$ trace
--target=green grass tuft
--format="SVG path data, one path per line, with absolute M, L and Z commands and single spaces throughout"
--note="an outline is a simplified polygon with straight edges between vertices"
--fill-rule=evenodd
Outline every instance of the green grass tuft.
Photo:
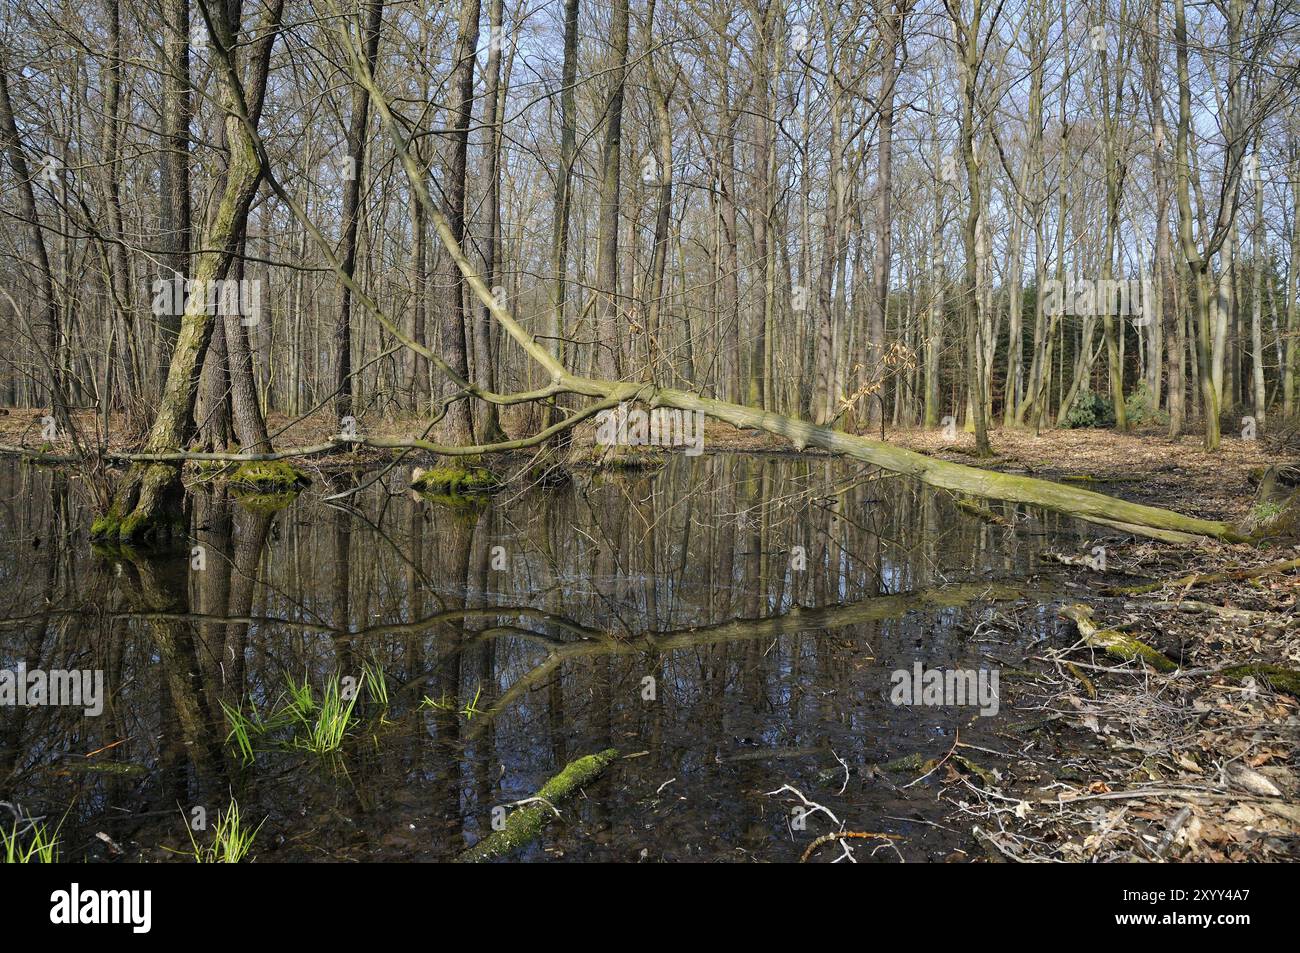
M 243 821 L 237 801 L 232 800 L 226 812 L 218 812 L 213 841 L 210 845 L 200 845 L 194 837 L 193 831 L 187 822 L 186 827 L 190 839 L 192 856 L 196 863 L 239 863 L 249 855 L 255 839 L 266 819 L 250 830 Z
M 58 828 L 51 832 L 46 824 L 38 822 L 28 822 L 23 830 L 19 831 L 19 822 L 16 817 L 9 831 L 0 827 L 0 862 L 8 864 L 42 863 L 49 864 L 58 863 Z M 30 835 L 25 846 L 22 839 Z

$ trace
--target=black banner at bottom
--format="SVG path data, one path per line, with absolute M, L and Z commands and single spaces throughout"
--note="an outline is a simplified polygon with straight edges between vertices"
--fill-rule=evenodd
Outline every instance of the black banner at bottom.
M 488 914 L 492 932 L 530 927 L 539 938 L 549 931 L 529 914 L 574 917 L 585 934 L 594 929 L 627 930 L 635 909 L 679 912 L 690 905 L 728 931 L 780 918 L 783 905 L 792 924 L 809 923 L 834 910 L 833 919 L 869 914 L 876 923 L 892 914 L 912 916 L 928 908 L 971 925 L 983 919 L 991 929 L 1039 927 L 1093 937 L 1099 929 L 1183 937 L 1192 930 L 1223 940 L 1255 927 L 1282 924 L 1281 906 L 1288 894 L 1285 871 L 1275 866 L 914 865 L 828 872 L 690 868 L 676 870 L 669 881 L 659 885 L 654 864 L 616 874 L 600 871 L 598 885 L 584 881 L 591 873 L 572 865 L 506 872 L 500 866 L 435 871 L 418 865 L 248 865 L 232 866 L 170 865 L 29 866 L 0 868 L 8 927 L 90 937 L 91 933 L 130 942 L 256 932 L 257 938 L 339 942 L 376 936 L 375 932 L 426 924 L 440 912 Z M 684 890 L 681 877 L 708 876 L 708 890 Z M 761 907 L 745 903 L 735 889 L 763 890 Z M 732 911 L 719 919 L 719 902 Z

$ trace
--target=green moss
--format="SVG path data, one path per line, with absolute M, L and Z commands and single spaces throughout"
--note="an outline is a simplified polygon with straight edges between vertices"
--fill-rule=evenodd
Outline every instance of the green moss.
M 923 774 L 932 769 L 936 763 L 936 759 L 928 759 L 918 753 L 913 753 L 885 763 L 881 766 L 883 770 L 894 773 Z
M 1089 643 L 1104 649 L 1107 653 L 1119 659 L 1128 661 L 1139 660 L 1159 672 L 1166 673 L 1175 671 L 1178 667 L 1174 662 L 1157 650 L 1135 639 L 1125 636 L 1113 629 L 1099 631 L 1088 639 Z
M 119 539 L 129 540 L 143 535 L 150 526 L 150 522 L 145 514 L 135 511 L 122 520 L 119 526 Z
M 617 471 L 636 471 L 660 468 L 666 464 L 666 455 L 659 451 L 651 451 L 640 448 L 628 449 L 623 448 L 622 452 L 608 453 L 600 463 L 602 469 Z
M 439 467 L 428 470 L 418 471 L 411 484 L 412 488 L 422 493 L 439 495 L 480 494 L 491 493 L 500 489 L 501 484 L 492 472 L 482 467 Z
M 289 490 L 274 493 L 252 492 L 236 489 L 233 495 L 240 506 L 251 512 L 262 514 L 272 514 L 288 507 L 296 501 L 300 493 L 300 488 L 296 487 Z
M 124 543 L 133 541 L 142 542 L 155 542 L 185 535 L 187 528 L 183 520 L 165 515 L 153 517 L 137 510 L 121 521 L 118 528 L 118 538 Z
M 92 522 L 91 531 L 91 539 L 96 541 L 103 540 L 115 540 L 119 536 L 121 521 L 115 507 L 98 517 Z
M 310 480 L 299 470 L 286 462 L 278 461 L 251 461 L 240 464 L 231 477 L 231 484 L 267 493 L 276 493 L 285 492 L 309 484 Z
M 217 461 L 200 461 L 196 464 L 195 472 L 199 482 L 208 482 L 218 478 L 228 471 L 232 465 L 228 463 Z
M 1263 501 L 1255 503 L 1250 512 L 1250 519 L 1257 524 L 1262 524 L 1270 522 L 1283 512 L 1283 507 L 1280 503 L 1272 501 Z
M 1062 615 L 1075 621 L 1081 636 L 1087 644 L 1123 661 L 1139 660 L 1158 672 L 1169 673 L 1178 670 L 1177 664 L 1155 649 L 1114 629 L 1101 629 L 1094 622 L 1092 609 L 1083 603 L 1064 607 L 1060 611 Z
M 1230 668 L 1223 671 L 1224 676 L 1239 680 L 1249 677 L 1253 677 L 1277 690 L 1286 692 L 1300 698 L 1300 672 L 1279 666 L 1259 663 L 1251 663 Z
M 990 770 L 961 755 L 954 755 L 950 758 L 950 762 L 955 761 L 960 766 L 980 779 L 986 787 L 995 787 L 998 779 L 996 775 Z
M 555 816 L 554 804 L 595 780 L 618 756 L 618 751 L 610 748 L 593 755 L 588 755 L 569 762 L 561 772 L 549 780 L 535 795 L 538 800 L 520 807 L 511 813 L 500 830 L 495 830 L 457 858 L 458 862 L 477 862 L 505 855 L 525 845 L 538 837 L 546 823 Z

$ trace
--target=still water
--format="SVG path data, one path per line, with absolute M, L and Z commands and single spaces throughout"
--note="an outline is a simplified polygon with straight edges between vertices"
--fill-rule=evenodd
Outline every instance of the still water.
M 324 498 L 374 478 L 374 473 L 318 474 L 312 487 L 280 509 L 207 485 L 189 489 L 191 541 L 164 555 L 91 550 L 89 499 L 68 474 L 3 460 L 0 473 L 0 668 L 102 670 L 106 697 L 99 717 L 68 706 L 0 707 L 0 799 L 60 823 L 63 860 L 187 860 L 188 822 L 226 810 L 233 798 L 257 832 L 256 861 L 449 860 L 490 830 L 495 809 L 528 797 L 571 759 L 612 747 L 625 756 L 560 811 L 539 840 L 514 855 L 522 860 L 795 860 L 812 838 L 835 829 L 822 813 L 801 819 L 786 784 L 835 813 L 846 829 L 896 833 L 895 847 L 858 859 L 954 860 L 979 852 L 967 829 L 941 821 L 952 805 L 936 796 L 938 782 L 872 768 L 905 755 L 939 758 L 960 738 L 996 751 L 1014 750 L 1013 724 L 1027 716 L 1005 680 L 999 714 L 980 718 L 975 708 L 892 705 L 890 672 L 914 666 L 981 669 L 1018 667 L 1036 644 L 1069 641 L 1055 620 L 1051 572 L 1037 559 L 1044 548 L 1087 553 L 1089 529 L 1069 520 L 993 503 L 1012 526 L 993 525 L 958 510 L 949 495 L 848 461 L 725 454 L 674 458 L 656 472 L 587 476 L 558 487 L 511 487 L 478 502 L 428 499 L 410 493 L 407 474 L 395 471 L 341 501 Z M 366 686 L 367 671 L 386 691 L 362 690 L 339 750 L 322 755 L 281 733 L 254 741 L 251 759 L 229 738 L 233 712 L 267 711 L 285 697 L 287 684 Z

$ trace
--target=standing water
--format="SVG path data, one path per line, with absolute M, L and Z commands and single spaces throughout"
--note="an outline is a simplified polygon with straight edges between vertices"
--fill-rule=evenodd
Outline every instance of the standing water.
M 621 755 L 602 777 L 554 808 L 560 815 L 515 856 L 535 860 L 792 860 L 833 824 L 784 786 L 827 808 L 846 829 L 899 834 L 877 859 L 935 860 L 973 850 L 970 834 L 939 822 L 947 808 L 911 771 L 880 768 L 909 755 L 940 759 L 960 739 L 998 752 L 1018 719 L 1005 678 L 996 714 L 973 705 L 894 704 L 894 671 L 1009 669 L 1056 629 L 1036 559 L 1042 548 L 1081 548 L 1080 524 L 1007 506 L 1014 528 L 968 516 L 941 491 L 841 460 L 725 454 L 671 459 L 660 470 L 584 477 L 559 487 L 509 487 L 490 497 L 433 498 L 413 494 L 397 472 L 340 501 L 324 499 L 375 474 L 323 477 L 296 499 L 239 499 L 219 484 L 190 488 L 191 540 L 167 554 L 92 550 L 86 536 L 92 513 L 67 473 L 1 460 L 0 669 L 103 672 L 102 713 L 52 704 L 0 706 L 0 798 L 57 823 L 64 859 L 175 859 L 191 853 L 190 835 L 237 803 L 257 860 L 450 860 L 574 758 L 614 747 Z M 335 733 L 321 711 L 336 703 Z

